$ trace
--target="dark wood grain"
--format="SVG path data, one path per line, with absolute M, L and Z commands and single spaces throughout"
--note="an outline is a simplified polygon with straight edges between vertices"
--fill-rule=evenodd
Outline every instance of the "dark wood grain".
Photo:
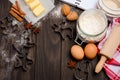
M 97 74 L 93 71 L 95 71 L 95 67 L 99 59 L 99 57 L 98 55 L 95 59 L 91 60 L 88 61 L 90 61 L 87 68 L 88 68 L 88 75 L 87 80 L 108 80 L 109 79 L 106 75 L 103 69 L 99 74 Z
M 40 33 L 36 34 L 31 34 L 31 41 L 36 43 L 36 45 L 32 48 L 29 51 L 29 58 L 32 59 L 33 63 L 33 64 L 29 66 L 29 70 L 27 71 L 22 70 L 22 68 L 14 68 L 14 63 L 7 63 L 7 64 L 1 59 L 4 57 L 0 56 L 0 80 L 76 80 L 74 75 L 77 69 L 71 69 L 67 67 L 67 62 L 70 60 L 75 60 L 71 57 L 70 53 L 70 49 L 72 45 L 76 44 L 74 41 L 74 40 L 76 36 L 76 21 L 71 22 L 66 20 L 66 17 L 62 15 L 60 10 L 63 3 L 59 0 L 55 0 L 55 8 L 46 16 L 38 22 L 40 29 Z M 81 69 L 84 71 L 82 72 L 78 72 L 81 79 L 88 80 L 106 80 L 108 79 L 106 75 L 102 69 L 102 72 L 98 74 L 96 74 L 94 73 L 94 69 L 99 59 L 99 57 L 98 55 L 95 59 L 91 60 L 89 60 L 85 58 L 84 59 L 80 61 L 75 61 L 77 62 L 77 66 L 79 65 L 83 67 Z M 7 16 L 9 16 L 7 12 L 9 11 L 11 4 L 7 1 L 9 0 L 0 0 L 0 19 L 2 19 L 6 17 Z M 2 40 L 2 36 L 0 34 L 0 47 L 4 47 L 5 40 Z M 72 10 L 74 10 L 78 12 L 79 14 L 80 15 L 83 10 L 73 7 L 72 6 Z M 62 32 L 56 31 L 60 29 L 53 29 L 53 26 L 57 25 L 59 28 L 65 28 L 61 31 Z M 14 49 L 9 55 L 14 55 L 11 53 L 14 53 Z M 84 44 L 82 47 L 83 47 L 86 45 Z M 12 68 L 9 70 L 7 69 Z M 85 70 L 86 72 L 86 73 L 84 72 Z M 7 73 L 8 71 L 8 75 Z
M 30 57 L 29 55 L 29 59 L 32 59 L 33 60 L 33 64 L 29 66 L 29 67 L 28 71 L 25 71 L 20 68 L 15 68 L 12 72 L 11 78 L 8 80 L 35 80 L 35 59 L 36 47 L 38 46 L 35 46 L 31 48 L 28 53 L 29 53 Z M 32 34 L 31 33 L 30 40 L 31 42 L 36 43 L 36 35 Z
M 0 20 L 1 20 L 7 16 L 8 16 L 11 5 L 12 4 L 8 1 L 10 0 L 0 0 Z
M 53 18 L 52 20 L 51 16 L 47 16 L 45 19 L 45 21 L 42 21 L 40 33 L 37 36 L 37 51 L 35 65 L 35 80 L 40 80 L 38 79 L 44 80 L 48 80 L 46 79 L 53 80 L 60 80 L 60 65 L 61 61 L 60 63 L 61 58 L 60 60 L 61 56 L 60 58 L 61 54 L 60 56 L 61 52 L 61 44 L 60 37 L 58 35 L 54 34 L 54 32 L 51 27 L 53 25 L 51 24 L 60 20 L 55 21 L 57 20 Z

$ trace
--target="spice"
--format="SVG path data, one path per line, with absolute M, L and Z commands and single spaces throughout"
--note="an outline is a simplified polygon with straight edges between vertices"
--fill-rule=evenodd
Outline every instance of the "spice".
M 21 15 L 17 10 L 12 7 L 11 10 L 13 11 L 20 16 L 24 18 L 24 15 Z
M 25 25 L 25 28 L 30 29 L 32 25 L 32 22 L 28 23 Z
M 25 15 L 25 13 L 21 10 L 20 5 L 18 2 L 18 0 L 15 1 L 17 9 L 20 13 Z
M 69 68 L 75 68 L 76 64 L 76 62 L 71 60 L 67 63 L 67 64 Z
M 19 16 L 12 10 L 10 10 L 9 13 L 19 21 L 22 22 L 24 20 Z
M 17 0 L 16 0 L 15 4 L 16 2 L 16 5 L 12 5 L 11 10 L 8 12 L 19 21 L 22 22 L 24 17 L 25 17 L 25 13 L 21 10 L 20 6 Z
M 33 31 L 35 33 L 39 33 L 40 29 L 38 28 L 34 28 Z
M 12 7 L 13 8 L 17 10 L 18 10 L 16 6 L 13 4 Z M 21 15 L 25 15 L 25 14 L 21 9 L 20 13 L 21 11 Z

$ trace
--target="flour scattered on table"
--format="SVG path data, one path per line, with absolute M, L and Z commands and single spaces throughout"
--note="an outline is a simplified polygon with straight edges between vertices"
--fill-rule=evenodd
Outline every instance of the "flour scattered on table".
M 51 0 L 53 4 L 55 2 L 56 1 L 52 0 Z
M 57 5 L 59 6 L 56 6 L 56 9 L 55 7 L 51 13 L 52 16 L 54 17 L 58 17 L 58 19 L 61 15 L 61 5 Z
M 34 25 L 38 28 L 41 27 L 42 23 L 41 21 L 38 22 Z M 45 18 L 42 19 L 45 20 Z

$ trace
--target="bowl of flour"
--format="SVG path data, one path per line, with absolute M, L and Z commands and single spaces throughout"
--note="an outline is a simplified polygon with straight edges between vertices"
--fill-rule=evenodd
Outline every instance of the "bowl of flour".
M 98 5 L 97 5 L 99 9 L 103 10 L 106 14 L 108 17 L 119 17 L 120 15 L 120 0 L 99 0 L 98 3 Z
M 78 38 L 82 40 L 82 41 L 89 42 L 97 42 L 101 40 L 105 35 L 108 23 L 107 18 L 103 11 L 102 11 L 98 9 L 89 9 L 91 10 L 86 10 L 81 13 L 77 22 L 77 26 L 76 26 Z

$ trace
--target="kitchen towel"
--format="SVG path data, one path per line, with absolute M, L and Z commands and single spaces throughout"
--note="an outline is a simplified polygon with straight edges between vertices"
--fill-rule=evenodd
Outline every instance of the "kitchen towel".
M 112 58 L 107 60 L 104 65 L 104 69 L 106 73 L 111 80 L 120 80 L 120 44 L 117 49 L 116 50 L 116 51 L 113 56 Z M 120 17 L 116 18 L 113 18 L 113 20 L 109 25 L 108 29 L 107 30 L 106 36 L 102 39 L 98 45 L 98 46 L 99 51 L 102 47 L 104 43 L 109 35 L 110 31 L 111 33 L 112 28 L 118 26 L 116 25 L 120 25 Z

